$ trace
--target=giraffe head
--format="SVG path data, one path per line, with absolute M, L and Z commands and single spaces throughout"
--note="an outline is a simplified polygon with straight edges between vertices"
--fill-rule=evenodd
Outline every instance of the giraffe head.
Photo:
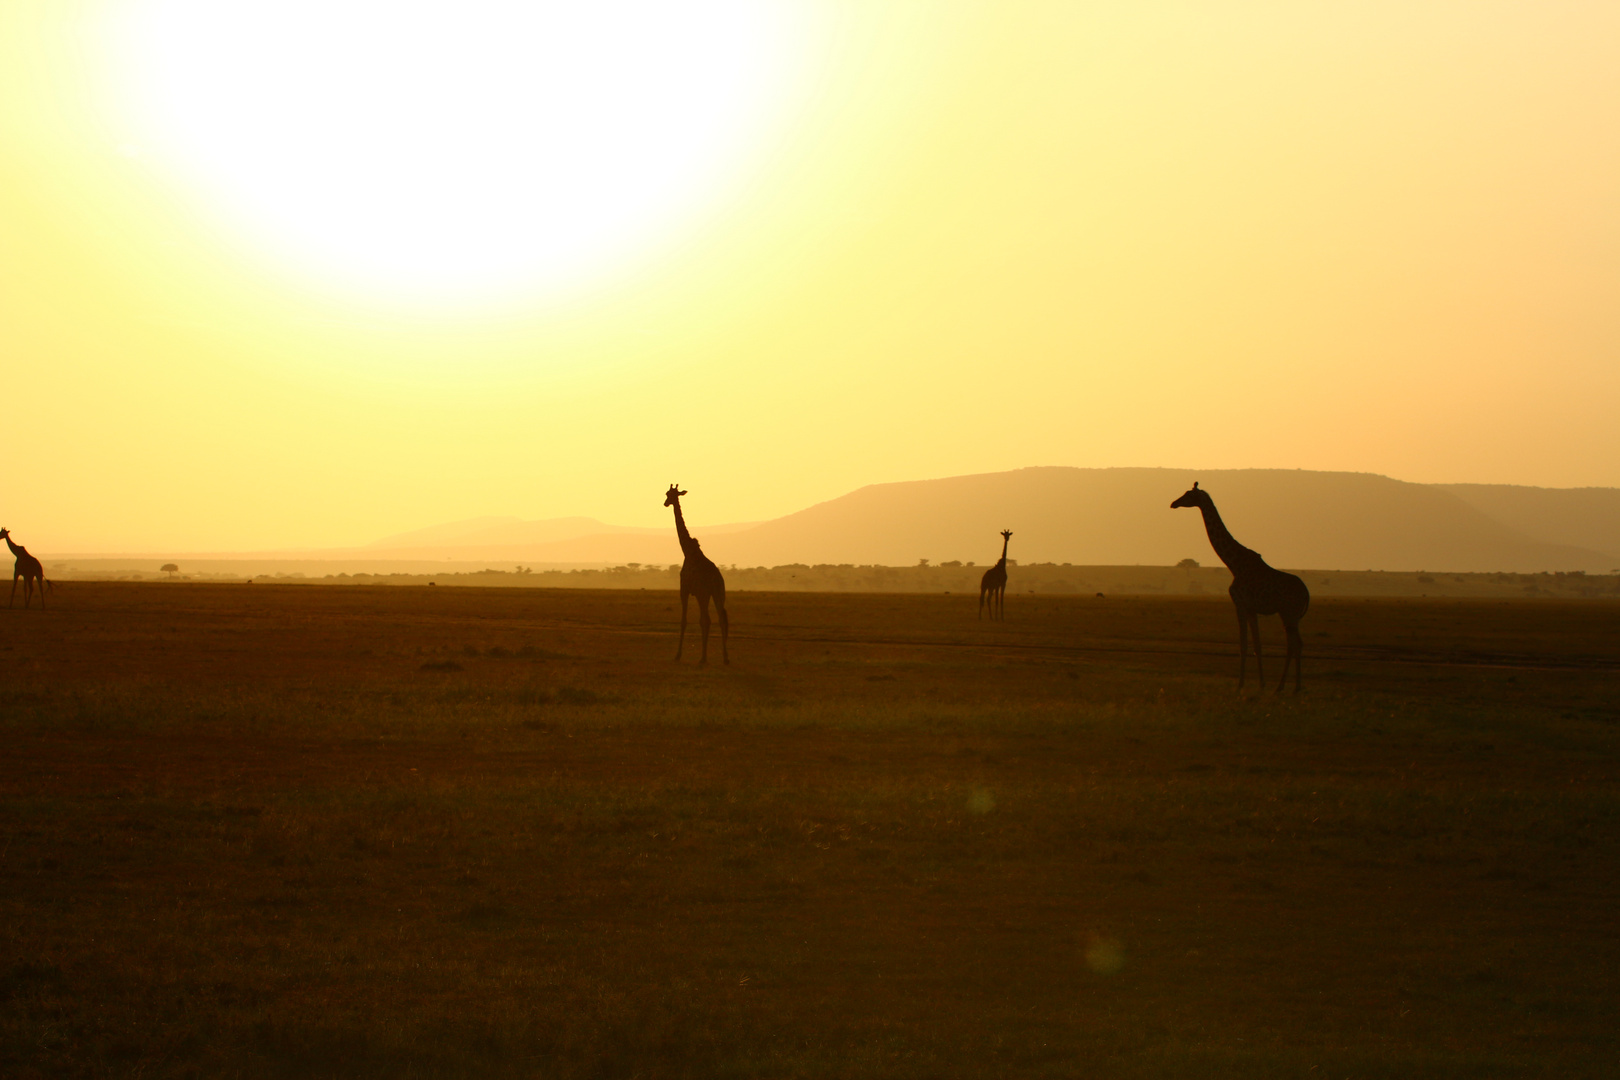
M 678 498 L 687 494 L 685 490 L 679 490 L 677 484 L 671 484 L 666 494 L 664 506 L 668 507 L 677 505 Z
M 1004 542 L 1010 541 L 1010 536 L 1014 534 L 1009 530 L 1004 530 L 999 534 L 1003 536 Z
M 1206 492 L 1200 489 L 1196 481 L 1192 488 L 1179 497 L 1171 504 L 1171 508 L 1194 507 L 1203 507 L 1212 505 L 1209 497 Z

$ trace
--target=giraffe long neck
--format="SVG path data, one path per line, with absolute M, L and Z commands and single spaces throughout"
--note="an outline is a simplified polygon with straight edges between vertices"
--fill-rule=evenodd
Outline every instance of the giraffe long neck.
M 8 547 L 14 555 L 21 556 L 26 554 L 26 550 L 20 547 L 14 543 L 9 535 L 6 535 L 5 540 Z
M 1240 566 L 1245 567 L 1259 557 L 1255 553 L 1237 542 L 1226 527 L 1212 501 L 1200 506 L 1209 540 L 1217 555 L 1230 570 L 1237 572 Z
M 1008 546 L 1010 541 L 1010 537 L 1004 537 L 1004 541 L 1003 552 L 998 564 L 999 565 L 1004 567 L 1006 563 Z
M 690 545 L 692 538 L 686 527 L 678 498 L 673 504 L 675 522 L 678 538 L 683 549 L 686 550 Z

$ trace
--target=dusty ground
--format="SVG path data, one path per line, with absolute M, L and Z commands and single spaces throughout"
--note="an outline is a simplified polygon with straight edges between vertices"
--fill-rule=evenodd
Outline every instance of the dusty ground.
M 67 584 L 39 611 L 0 615 L 0 1071 L 5 1076 L 1612 1076 L 1620 967 L 1620 604 L 1607 601 L 1319 600 L 1308 617 L 1305 694 L 1235 693 L 1235 622 L 1226 599 L 1010 597 L 1006 625 L 975 622 L 973 596 L 735 594 L 732 666 L 673 665 L 674 599 L 663 591 Z

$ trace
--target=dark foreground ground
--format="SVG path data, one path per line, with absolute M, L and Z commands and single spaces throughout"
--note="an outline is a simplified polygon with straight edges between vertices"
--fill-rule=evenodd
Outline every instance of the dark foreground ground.
M 1011 598 L 1007 625 L 975 623 L 972 596 L 735 594 L 732 667 L 672 665 L 674 597 L 660 591 L 69 584 L 46 612 L 0 611 L 0 1076 L 641 1076 L 1602 1077 L 1620 1065 L 1620 603 L 1322 600 L 1307 617 L 1306 693 L 1237 697 L 1231 606 L 1222 599 Z

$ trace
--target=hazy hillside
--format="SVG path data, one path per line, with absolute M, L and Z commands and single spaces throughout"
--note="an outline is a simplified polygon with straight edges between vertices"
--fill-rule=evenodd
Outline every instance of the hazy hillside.
M 589 517 L 570 517 L 529 521 L 510 516 L 504 517 L 486 516 L 420 529 L 383 538 L 367 546 L 382 549 L 409 549 L 468 545 L 481 546 L 548 543 L 587 535 L 646 531 L 622 526 L 613 526 Z
M 873 486 L 739 533 L 700 539 L 717 562 L 771 566 L 789 562 L 914 564 L 919 558 L 991 562 L 999 555 L 999 529 L 1014 529 L 1011 556 L 1021 561 L 1087 564 L 1169 564 L 1187 556 L 1206 563 L 1214 560 L 1196 510 L 1171 511 L 1168 504 L 1197 479 L 1212 494 L 1234 535 L 1278 566 L 1338 569 L 1509 571 L 1607 570 L 1620 563 L 1612 554 L 1532 537 L 1497 520 L 1449 489 L 1366 474 L 1276 470 L 1088 469 L 1050 467 Z M 1553 503 L 1564 493 L 1540 489 Z
M 681 556 L 672 526 L 657 528 L 610 525 L 590 517 L 572 517 L 527 521 L 512 517 L 481 517 L 390 536 L 369 545 L 369 549 L 387 550 L 389 558 L 441 559 L 539 563 L 662 562 L 679 561 Z M 755 522 L 705 526 L 704 535 L 715 536 L 754 528 Z
M 722 565 L 774 567 L 797 563 L 913 566 L 921 559 L 989 564 L 1000 554 L 999 530 L 1014 530 L 1010 556 L 1020 562 L 1090 566 L 1171 565 L 1188 556 L 1206 565 L 1216 563 L 1196 510 L 1170 510 L 1168 505 L 1196 479 L 1212 494 L 1234 536 L 1280 567 L 1338 570 L 1537 573 L 1579 571 L 1604 574 L 1620 566 L 1620 488 L 1550 489 L 1492 485 L 1421 485 L 1370 474 L 1292 470 L 1094 469 L 1042 467 L 1004 472 L 869 486 L 770 522 L 711 525 L 689 521 L 706 552 Z M 654 528 L 615 526 L 585 516 L 526 521 L 513 517 L 480 517 L 390 536 L 360 549 L 256 553 L 256 564 L 317 560 L 324 566 L 373 571 L 383 564 L 450 562 L 499 568 L 641 564 L 665 567 L 682 559 L 671 525 Z M 253 553 L 164 553 L 161 561 L 239 561 Z
M 1536 540 L 1581 546 L 1601 552 L 1620 554 L 1620 489 L 1608 488 L 1552 489 L 1506 485 L 1457 484 L 1443 487 L 1490 517 Z M 1620 560 L 1610 566 L 1620 566 Z

